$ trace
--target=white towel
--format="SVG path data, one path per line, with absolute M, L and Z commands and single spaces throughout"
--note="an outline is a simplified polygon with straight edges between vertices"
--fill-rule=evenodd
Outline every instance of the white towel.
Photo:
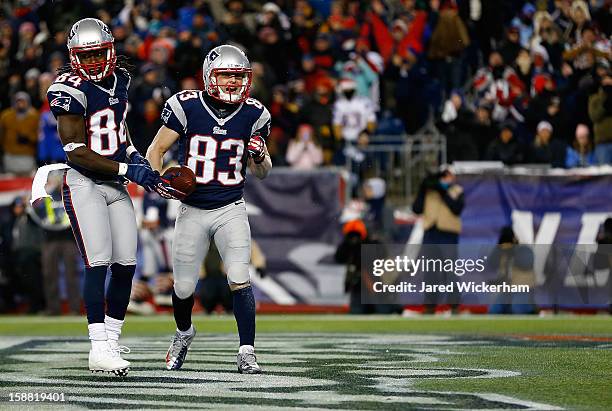
M 32 205 L 39 199 L 45 197 L 51 197 L 46 191 L 45 187 L 47 183 L 48 176 L 50 172 L 58 170 L 66 169 L 70 168 L 67 164 L 61 163 L 56 164 L 52 164 L 43 166 L 38 169 L 34 178 L 32 185 L 32 197 L 30 201 Z

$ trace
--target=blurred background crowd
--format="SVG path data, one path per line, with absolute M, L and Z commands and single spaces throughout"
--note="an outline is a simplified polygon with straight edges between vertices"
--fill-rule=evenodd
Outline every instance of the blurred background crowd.
M 133 66 L 128 123 L 131 135 L 140 152 L 145 151 L 161 124 L 159 115 L 166 99 L 181 89 L 202 89 L 202 60 L 208 51 L 218 45 L 228 43 L 243 47 L 253 65 L 252 96 L 263 102 L 272 114 L 272 130 L 267 144 L 275 165 L 309 169 L 355 161 L 363 164 L 356 174 L 367 177 L 368 156 L 360 151 L 376 138 L 410 138 L 425 127 L 433 127 L 446 137 L 448 162 L 489 160 L 511 165 L 528 163 L 568 168 L 612 163 L 612 139 L 611 0 L 278 0 L 273 2 L 234 0 L 126 0 L 7 0 L 0 2 L 0 173 L 30 177 L 39 165 L 64 161 L 64 154 L 46 98 L 46 90 L 54 80 L 57 69 L 68 62 L 66 39 L 70 26 L 81 17 L 98 17 L 112 29 L 118 54 L 128 56 Z M 24 201 L 16 199 L 3 230 L 3 254 L 13 253 L 7 264 L 24 263 L 24 272 L 40 273 L 40 258 L 56 258 L 61 248 L 45 251 L 21 218 Z M 151 227 L 167 227 L 164 212 L 147 212 L 146 197 L 143 212 L 152 222 L 143 226 L 144 243 Z M 43 301 L 42 288 L 32 287 L 33 301 Z M 71 233 L 53 235 L 51 240 L 59 243 Z M 363 190 L 377 192 L 375 179 Z M 160 270 L 169 271 L 167 261 L 162 261 Z M 30 305 L 35 312 L 43 305 Z
M 128 119 L 132 136 L 143 152 L 160 126 L 159 113 L 164 101 L 176 91 L 202 87 L 201 66 L 204 55 L 218 44 L 231 43 L 243 47 L 252 61 L 254 76 L 251 96 L 260 99 L 272 112 L 273 128 L 268 144 L 275 164 L 308 168 L 345 162 L 345 144 L 367 145 L 369 135 L 411 134 L 433 121 L 448 141 L 448 160 L 499 160 L 506 164 L 539 163 L 568 168 L 612 161 L 612 113 L 610 56 L 611 0 L 385 0 L 361 1 L 351 0 L 285 1 L 199 0 L 187 1 L 15 0 L 1 2 L 0 11 L 0 133 L 4 172 L 27 174 L 38 164 L 64 160 L 44 93 L 54 78 L 56 69 L 67 62 L 66 35 L 71 24 L 82 17 L 98 17 L 112 28 L 118 53 L 129 57 L 135 66 Z M 14 156 L 31 156 L 32 162 L 15 162 Z

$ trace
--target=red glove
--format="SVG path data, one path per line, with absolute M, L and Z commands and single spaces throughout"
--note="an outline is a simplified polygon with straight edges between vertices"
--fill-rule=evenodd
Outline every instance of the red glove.
M 162 178 L 161 181 L 156 184 L 152 189 L 159 194 L 162 198 L 169 199 L 182 200 L 186 198 L 186 194 L 181 191 L 176 189 L 171 186 L 169 181 Z
M 266 152 L 266 147 L 265 142 L 262 137 L 258 135 L 253 135 L 250 139 L 248 146 L 248 151 L 250 155 L 253 159 L 256 164 L 258 164 L 264 161 Z

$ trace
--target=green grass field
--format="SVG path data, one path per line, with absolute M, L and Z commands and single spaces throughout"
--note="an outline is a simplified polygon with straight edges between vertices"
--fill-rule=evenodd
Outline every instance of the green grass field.
M 173 328 L 172 316 L 128 317 L 122 339 L 133 351 L 125 356 L 133 365 L 130 375 L 124 379 L 87 372 L 86 319 L 79 317 L 50 318 L 33 316 L 0 317 L 0 408 L 15 406 L 9 400 L 12 393 L 63 393 L 66 401 L 61 404 L 46 403 L 49 407 L 73 405 L 82 408 L 159 408 L 270 409 L 291 407 L 318 409 L 554 409 L 612 410 L 612 318 L 607 316 L 507 317 L 480 316 L 449 318 L 428 317 L 406 318 L 383 316 L 356 317 L 324 315 L 262 316 L 257 319 L 257 357 L 265 372 L 262 376 L 244 376 L 235 372 L 236 330 L 233 316 L 196 317 L 197 336 L 181 372 L 169 372 L 164 369 L 163 360 Z

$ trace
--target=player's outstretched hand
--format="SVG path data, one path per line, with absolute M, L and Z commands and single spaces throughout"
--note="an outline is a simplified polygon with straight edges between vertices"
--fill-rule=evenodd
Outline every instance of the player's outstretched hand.
M 265 142 L 262 137 L 258 135 L 255 135 L 250 138 L 248 146 L 248 151 L 250 155 L 257 164 L 261 163 L 265 158 Z
M 158 181 L 154 187 L 154 189 L 162 198 L 169 199 L 182 200 L 186 197 L 186 193 L 183 192 L 172 187 L 169 182 L 160 177 L 160 181 Z
M 149 162 L 146 158 L 136 151 L 134 151 L 130 157 L 129 155 L 129 164 L 142 165 L 146 166 L 150 169 L 153 169 L 152 168 Z
M 130 180 L 145 188 L 149 192 L 154 189 L 155 185 L 160 181 L 160 176 L 158 172 L 153 170 L 145 165 L 141 164 L 128 164 L 128 168 L 125 177 Z

